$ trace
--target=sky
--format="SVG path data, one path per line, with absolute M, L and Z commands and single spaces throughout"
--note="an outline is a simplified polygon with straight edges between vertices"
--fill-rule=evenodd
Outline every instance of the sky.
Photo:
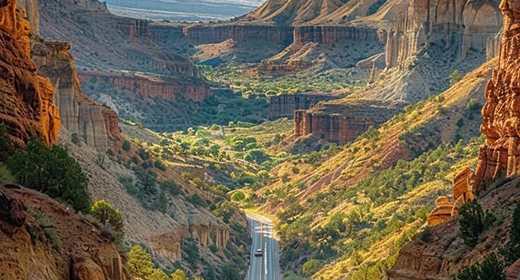
M 262 4 L 266 0 L 105 0 L 109 8 L 113 13 L 124 16 L 154 20 L 185 21 L 208 21 L 225 20 L 248 13 Z

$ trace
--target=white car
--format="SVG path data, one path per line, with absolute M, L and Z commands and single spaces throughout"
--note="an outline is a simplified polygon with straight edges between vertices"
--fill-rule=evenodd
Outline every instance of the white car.
M 261 257 L 263 255 L 262 250 L 263 249 L 257 249 L 254 254 L 255 257 Z

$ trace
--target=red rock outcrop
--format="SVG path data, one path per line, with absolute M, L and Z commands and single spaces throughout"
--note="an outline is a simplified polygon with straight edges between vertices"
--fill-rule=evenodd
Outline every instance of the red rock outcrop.
M 1 100 L 0 115 L 0 121 L 5 123 L 13 144 L 19 147 L 23 147 L 25 141 L 35 137 L 42 139 L 48 146 L 55 143 L 60 127 L 60 117 L 53 100 L 54 94 L 52 85 L 48 79 L 38 75 L 36 66 L 30 56 L 30 25 L 25 19 L 25 12 L 20 8 L 16 8 L 16 0 L 0 1 L 0 96 Z
M 28 280 L 32 279 L 51 280 L 66 280 L 70 279 L 85 280 L 124 280 L 128 279 L 124 269 L 123 261 L 114 243 L 102 236 L 101 232 L 83 217 L 73 213 L 70 209 L 35 191 L 15 186 L 5 187 L 0 185 L 0 201 L 8 204 L 2 203 L 0 209 L 0 247 L 3 251 L 0 255 L 0 274 L 3 279 L 13 279 Z M 34 213 L 41 213 L 49 218 L 54 224 L 50 227 L 44 228 L 40 226 Z M 59 242 L 52 245 L 46 236 L 45 230 L 54 229 Z
M 273 119 L 285 117 L 290 118 L 294 117 L 294 110 L 305 110 L 310 108 L 316 104 L 321 101 L 334 99 L 338 97 L 326 94 L 312 93 L 302 93 L 300 94 L 286 94 L 275 96 L 269 97 L 269 107 L 268 118 Z
M 117 24 L 117 28 L 132 40 L 143 37 L 144 38 L 151 38 L 151 32 L 149 28 L 149 22 L 146 20 L 127 18 L 120 18 Z
M 138 73 L 134 74 L 115 74 L 86 72 L 82 72 L 78 75 L 83 82 L 90 82 L 92 81 L 108 83 L 113 85 L 122 90 L 126 90 L 133 93 L 154 98 L 160 97 L 166 100 L 176 101 L 177 96 L 182 96 L 185 100 L 202 101 L 213 94 L 206 84 L 188 77 L 184 79 L 170 79 L 166 77 L 158 76 L 152 76 Z
M 107 109 L 91 100 L 82 94 L 80 81 L 76 72 L 72 58 L 69 53 L 70 48 L 70 44 L 63 42 L 43 42 L 34 44 L 32 54 L 34 60 L 38 66 L 39 73 L 50 78 L 55 90 L 55 102 L 59 109 L 63 127 L 72 133 L 77 133 L 79 137 L 83 139 L 85 143 L 101 151 L 106 151 L 109 146 L 109 140 L 120 140 L 120 134 L 118 124 L 118 118 L 116 113 Z
M 367 101 L 362 103 L 350 104 L 330 105 L 330 107 L 338 107 L 337 113 L 333 108 L 326 108 L 334 112 L 327 112 L 314 108 L 310 110 L 298 110 L 294 111 L 294 133 L 298 136 L 315 135 L 320 136 L 328 141 L 337 143 L 341 145 L 354 140 L 371 126 L 377 126 L 388 120 L 395 112 L 395 109 L 386 106 L 379 102 L 371 101 Z
M 473 183 L 474 192 L 478 195 L 485 190 L 486 183 L 502 176 L 510 177 L 520 174 L 520 131 L 519 127 L 520 121 L 520 78 L 518 74 L 520 70 L 520 2 L 510 0 L 503 0 L 500 7 L 504 15 L 503 35 L 500 50 L 499 64 L 493 76 L 486 89 L 486 102 L 482 110 L 483 120 L 481 131 L 486 137 L 486 142 L 480 151 L 479 160 Z
M 448 48 L 453 45 L 460 48 L 459 59 L 464 58 L 470 48 L 478 50 L 485 50 L 487 38 L 495 35 L 501 29 L 501 16 L 495 0 L 475 1 L 458 0 L 454 1 L 445 0 L 437 1 L 431 1 L 411 0 L 407 11 L 403 12 L 398 16 L 393 28 L 387 35 L 386 52 L 386 67 L 390 68 L 398 66 L 407 67 L 406 61 L 415 55 L 422 48 L 433 43 Z

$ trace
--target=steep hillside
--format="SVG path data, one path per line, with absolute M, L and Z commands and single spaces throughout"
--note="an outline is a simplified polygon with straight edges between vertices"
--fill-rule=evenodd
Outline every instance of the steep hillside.
M 57 280 L 68 279 L 89 280 L 93 279 L 122 280 L 129 279 L 124 264 L 124 260 L 117 248 L 110 238 L 103 234 L 98 225 L 75 213 L 67 207 L 38 192 L 14 185 L 1 185 L 0 190 L 0 245 L 2 252 L 0 259 L 0 273 L 3 279 L 34 279 Z
M 285 247 L 282 259 L 285 268 L 298 272 L 304 267 L 311 266 L 307 262 L 318 264 L 318 269 L 302 273 L 317 279 L 342 279 L 346 277 L 363 277 L 366 270 L 370 279 L 380 279 L 386 268 L 395 263 L 396 253 L 421 227 L 428 212 L 434 206 L 424 207 L 427 201 L 433 202 L 437 194 L 448 189 L 447 181 L 451 179 L 456 166 L 469 163 L 478 151 L 478 124 L 481 120 L 478 111 L 483 101 L 485 86 L 497 61 L 492 61 L 472 72 L 446 92 L 410 106 L 379 128 L 370 129 L 333 156 L 325 154 L 295 156 L 294 160 L 288 160 L 271 170 L 274 183 L 256 193 L 267 202 L 263 209 L 277 215 L 279 229 Z M 472 143 L 467 149 L 462 147 L 468 141 Z M 298 167 L 298 172 L 294 172 L 294 166 Z

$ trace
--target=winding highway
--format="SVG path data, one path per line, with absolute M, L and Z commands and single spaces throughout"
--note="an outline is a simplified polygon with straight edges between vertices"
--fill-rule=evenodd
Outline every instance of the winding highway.
M 250 266 L 246 280 L 283 280 L 279 264 L 279 246 L 278 242 L 275 238 L 271 221 L 266 217 L 256 214 L 248 213 L 247 216 L 249 222 L 252 239 L 252 248 L 250 258 Z M 262 251 L 262 256 L 255 256 L 255 252 L 260 248 Z

